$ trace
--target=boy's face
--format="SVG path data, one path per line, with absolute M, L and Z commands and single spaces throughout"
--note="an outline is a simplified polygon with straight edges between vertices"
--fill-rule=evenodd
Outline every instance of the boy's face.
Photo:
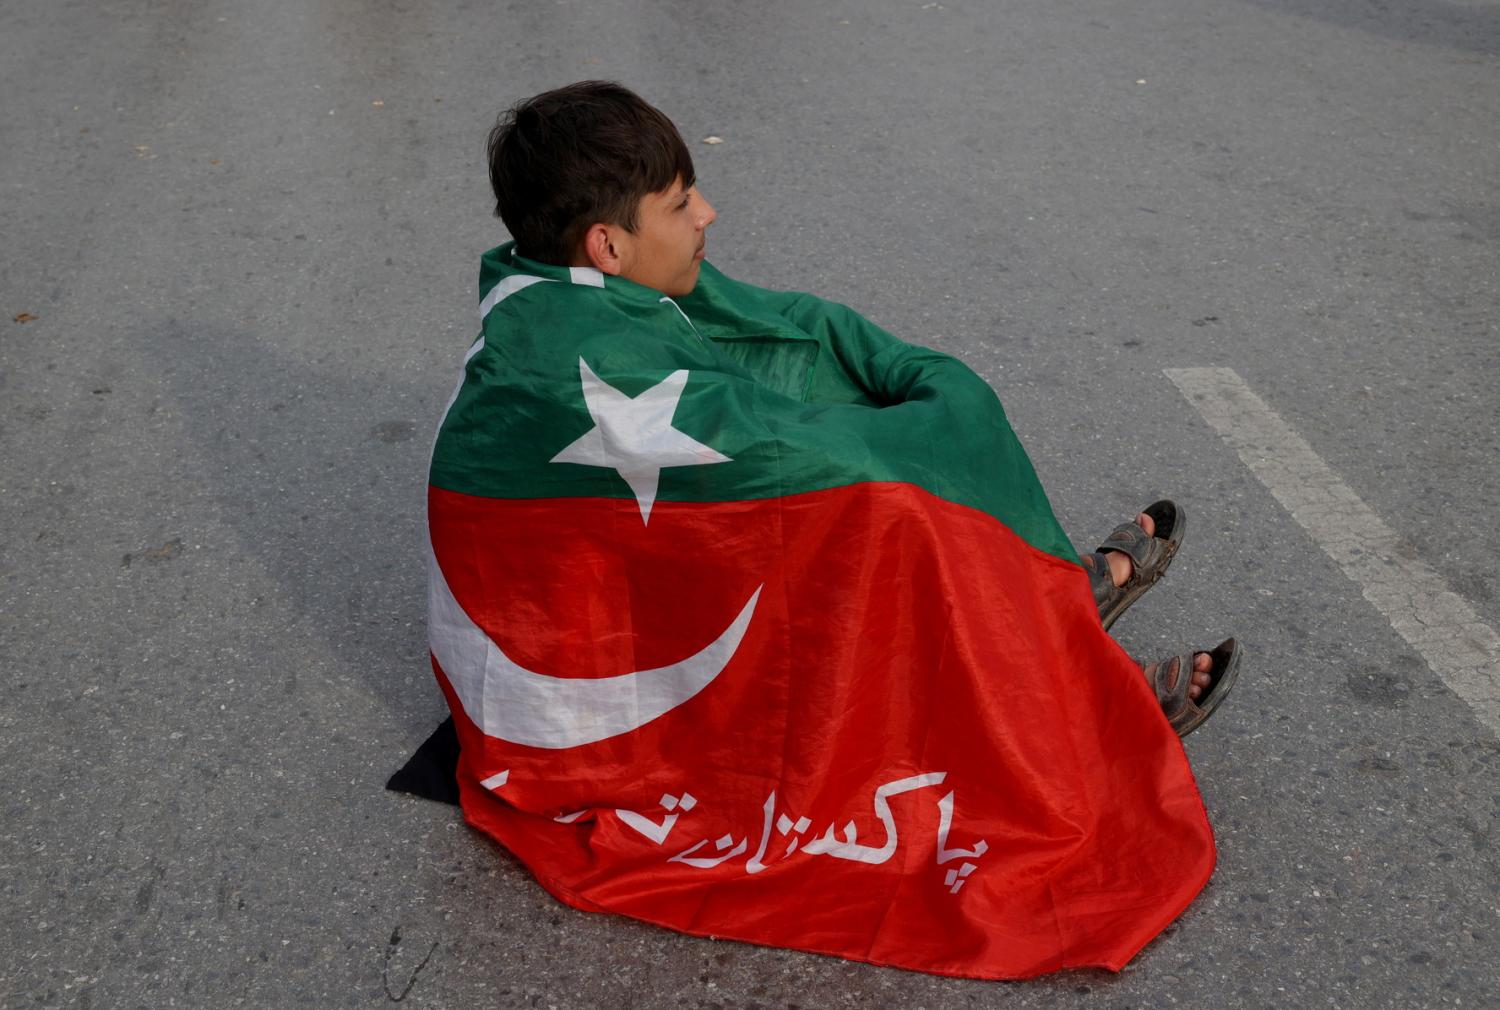
M 611 229 L 616 254 L 619 258 L 619 275 L 670 296 L 688 295 L 696 285 L 705 249 L 705 230 L 716 218 L 716 210 L 692 187 L 684 187 L 680 176 L 665 191 L 644 195 L 638 208 L 636 229 L 633 233 L 620 229 Z

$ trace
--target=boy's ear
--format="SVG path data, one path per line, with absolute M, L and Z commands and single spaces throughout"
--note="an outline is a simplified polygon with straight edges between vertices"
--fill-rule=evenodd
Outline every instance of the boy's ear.
M 622 262 L 612 234 L 612 229 L 604 223 L 594 223 L 585 233 L 581 242 L 581 253 L 587 264 L 606 274 L 618 276 L 622 270 Z

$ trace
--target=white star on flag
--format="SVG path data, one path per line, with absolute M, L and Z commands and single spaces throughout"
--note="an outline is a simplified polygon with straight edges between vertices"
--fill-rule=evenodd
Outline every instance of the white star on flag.
M 648 522 L 657 491 L 660 472 L 662 468 L 727 462 L 731 459 L 671 426 L 671 421 L 689 375 L 687 370 L 676 371 L 632 399 L 599 378 L 580 357 L 579 370 L 584 399 L 595 426 L 552 458 L 551 463 L 564 462 L 615 469 L 634 492 L 644 522 Z

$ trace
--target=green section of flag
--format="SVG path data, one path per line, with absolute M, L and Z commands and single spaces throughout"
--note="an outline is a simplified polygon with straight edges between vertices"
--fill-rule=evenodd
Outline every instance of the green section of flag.
M 731 462 L 662 469 L 656 501 L 703 502 L 770 498 L 870 481 L 904 482 L 992 515 L 1036 548 L 1068 561 L 1077 560 L 994 393 L 982 379 L 949 355 L 903 343 L 846 307 L 805 294 L 773 292 L 731 280 L 705 263 L 695 292 L 675 302 L 621 278 L 578 277 L 568 270 L 515 257 L 509 244 L 484 255 L 480 296 L 507 291 L 484 319 L 483 348 L 470 358 L 459 393 L 443 424 L 434 452 L 430 483 L 447 490 L 496 498 L 634 497 L 624 480 L 612 469 L 549 461 L 594 426 L 581 393 L 579 357 L 605 382 L 634 397 L 680 368 L 690 373 L 672 421 L 673 427 L 729 457 Z M 520 288 L 527 275 L 545 279 Z

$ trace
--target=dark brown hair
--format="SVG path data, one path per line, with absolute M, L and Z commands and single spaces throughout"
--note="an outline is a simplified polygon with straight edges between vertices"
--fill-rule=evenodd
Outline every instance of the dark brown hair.
M 531 259 L 561 265 L 567 264 L 584 232 L 597 221 L 635 230 L 640 198 L 667 189 L 680 176 L 685 187 L 695 184 L 695 172 L 690 154 L 677 129 L 667 117 L 631 91 L 612 81 L 583 81 L 540 94 L 503 112 L 488 136 L 490 182 L 496 198 L 496 212 L 516 241 L 517 251 Z

